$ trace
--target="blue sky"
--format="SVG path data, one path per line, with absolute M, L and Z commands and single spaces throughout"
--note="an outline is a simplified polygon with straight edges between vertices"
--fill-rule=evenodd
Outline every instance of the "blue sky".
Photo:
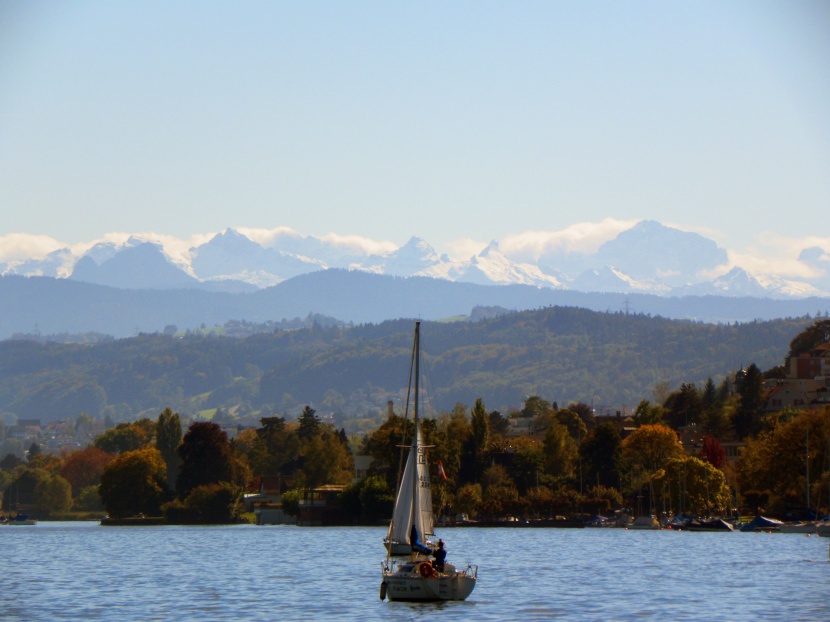
M 770 249 L 793 253 L 811 243 L 830 245 L 830 2 L 747 2 L 154 2 L 0 0 L 0 247 L 37 248 L 92 241 L 113 232 L 151 232 L 184 239 L 233 227 L 267 230 L 282 226 L 310 236 L 337 233 L 400 245 L 416 234 L 440 250 L 466 252 L 495 238 L 516 245 L 607 237 L 643 218 L 702 231 L 737 253 L 762 255 Z

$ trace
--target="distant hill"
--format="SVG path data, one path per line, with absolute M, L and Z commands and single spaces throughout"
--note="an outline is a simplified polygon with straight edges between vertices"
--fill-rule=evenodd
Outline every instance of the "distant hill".
M 91 344 L 64 344 L 17 340 L 0 341 L 0 412 L 6 419 L 37 418 L 47 421 L 75 417 L 81 412 L 125 421 L 141 415 L 154 416 L 168 406 L 190 417 L 204 410 L 220 408 L 232 419 L 296 411 L 307 403 L 324 415 L 335 414 L 339 422 L 384 411 L 387 399 L 401 404 L 407 382 L 413 322 L 409 319 L 347 327 L 314 325 L 307 329 L 273 332 L 238 338 L 194 334 L 183 338 L 155 334 Z M 812 322 L 806 318 L 717 325 L 621 313 L 601 313 L 575 308 L 552 307 L 531 311 L 501 314 L 474 322 L 424 322 L 422 327 L 423 363 L 427 378 L 428 406 L 446 412 L 458 401 L 470 406 L 480 396 L 489 409 L 510 409 L 534 393 L 561 404 L 581 400 L 603 411 L 637 404 L 661 381 L 675 389 L 682 382 L 702 383 L 711 376 L 715 381 L 753 362 L 763 369 L 782 363 L 791 339 Z
M 195 289 L 121 289 L 64 279 L 12 276 L 0 277 L 0 340 L 16 334 L 101 333 L 122 337 L 162 331 L 166 326 L 175 326 L 181 331 L 221 325 L 231 320 L 261 322 L 305 317 L 310 313 L 321 314 L 349 323 L 379 322 L 405 317 L 418 317 L 428 320 L 470 315 L 474 307 L 481 306 L 518 310 L 539 309 L 555 305 L 576 307 L 600 311 L 628 311 L 639 314 L 718 323 L 804 316 L 830 310 L 830 300 L 821 298 L 775 300 L 747 297 L 690 296 L 675 298 L 644 294 L 590 293 L 525 285 L 482 285 L 422 277 L 395 277 L 358 271 L 332 269 L 303 274 L 268 288 L 243 293 L 211 292 Z

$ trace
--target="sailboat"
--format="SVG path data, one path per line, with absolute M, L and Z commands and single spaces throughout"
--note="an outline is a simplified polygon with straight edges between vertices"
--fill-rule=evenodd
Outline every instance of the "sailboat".
M 434 522 L 432 506 L 432 499 L 426 452 L 421 430 L 418 426 L 416 414 L 414 441 L 410 448 L 396 499 L 394 512 L 384 544 L 389 554 L 393 556 L 407 555 L 411 553 L 413 544 L 420 545 L 429 550 L 433 548 L 431 538 L 434 534 Z M 418 488 L 417 503 L 414 493 Z
M 420 540 L 432 532 L 433 519 L 430 481 L 426 457 L 426 450 L 419 424 L 420 322 L 416 322 L 413 348 L 414 368 L 414 431 L 405 467 L 396 495 L 395 509 L 385 541 L 388 557 L 381 564 L 382 577 L 380 599 L 416 601 L 465 600 L 472 592 L 477 582 L 477 566 L 468 565 L 466 569 L 460 570 L 450 563 L 446 563 L 440 572 L 428 559 L 431 549 Z M 409 554 L 407 559 L 391 559 L 393 555 Z

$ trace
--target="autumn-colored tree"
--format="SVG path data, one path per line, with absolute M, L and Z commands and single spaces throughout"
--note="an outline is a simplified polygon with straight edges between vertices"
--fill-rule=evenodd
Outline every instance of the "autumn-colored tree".
M 460 488 L 455 495 L 452 506 L 455 513 L 464 515 L 473 516 L 477 515 L 482 501 L 482 486 L 479 484 L 468 484 Z
M 555 413 L 555 421 L 566 427 L 568 432 L 575 441 L 579 443 L 587 436 L 587 427 L 583 419 L 575 412 L 568 409 L 562 409 Z
M 830 319 L 818 320 L 812 325 L 800 333 L 791 341 L 789 351 L 787 357 L 787 362 L 791 358 L 800 354 L 807 353 L 830 339 Z
M 659 498 L 663 496 L 667 506 L 676 511 L 692 512 L 700 515 L 723 514 L 731 507 L 731 497 L 724 473 L 709 463 L 692 456 L 679 456 L 668 461 L 665 466 L 654 476 L 654 488 Z
M 111 454 L 119 454 L 136 450 L 152 442 L 156 424 L 147 419 L 142 419 L 132 423 L 122 423 L 113 428 L 108 430 L 95 439 L 94 446 Z
M 119 518 L 142 514 L 150 516 L 158 516 L 165 497 L 166 477 L 166 465 L 158 450 L 153 447 L 148 447 L 123 453 L 110 462 L 103 471 L 99 491 L 106 510 L 112 518 Z
M 664 467 L 669 460 L 680 455 L 682 450 L 677 434 L 669 427 L 659 424 L 641 426 L 622 441 L 622 456 L 629 465 L 646 473 L 651 474 Z
M 494 464 L 484 470 L 480 480 L 481 488 L 483 492 L 492 487 L 509 486 L 514 486 L 513 480 L 505 467 L 499 464 Z
M 77 497 L 84 488 L 99 485 L 101 475 L 106 467 L 116 456 L 93 446 L 73 452 L 65 458 L 59 474 L 68 481 L 72 488 L 72 494 Z
M 782 510 L 788 505 L 803 506 L 806 502 L 807 492 L 806 485 L 808 465 L 811 485 L 810 496 L 812 505 L 824 498 L 822 506 L 826 508 L 828 468 L 830 461 L 830 406 L 819 410 L 800 411 L 791 419 L 782 422 L 754 438 L 748 439 L 735 464 L 740 491 L 770 491 L 770 505 Z
M 551 403 L 536 395 L 532 395 L 527 398 L 524 403 L 524 407 L 520 414 L 524 417 L 539 417 L 552 412 Z
M 484 491 L 479 508 L 480 513 L 491 516 L 500 517 L 512 513 L 520 496 L 518 490 L 513 486 L 504 485 L 500 486 L 490 487 Z
M 718 469 L 722 469 L 725 463 L 726 457 L 726 452 L 720 442 L 716 438 L 706 435 L 703 440 L 703 445 L 701 451 L 701 458 Z

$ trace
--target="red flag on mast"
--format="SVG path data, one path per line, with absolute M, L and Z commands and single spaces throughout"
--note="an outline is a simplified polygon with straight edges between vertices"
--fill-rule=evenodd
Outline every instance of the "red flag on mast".
M 440 460 L 437 462 L 438 476 L 443 480 L 447 480 L 447 476 L 444 469 L 441 461 Z

